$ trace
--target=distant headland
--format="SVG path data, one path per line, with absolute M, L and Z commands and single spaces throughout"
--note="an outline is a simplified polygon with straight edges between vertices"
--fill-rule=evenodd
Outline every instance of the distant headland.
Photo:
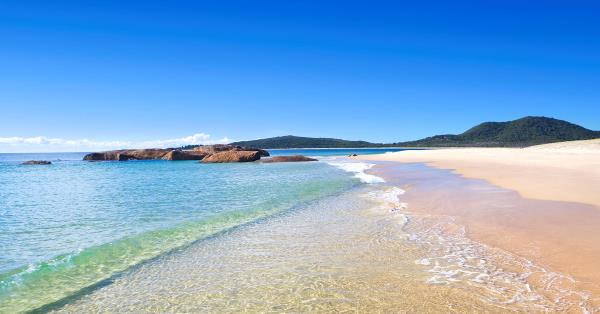
M 453 134 L 437 135 L 413 141 L 389 143 L 375 143 L 364 141 L 351 141 L 333 138 L 317 138 L 293 136 L 291 135 L 254 140 L 233 142 L 232 145 L 264 149 L 305 148 L 356 148 L 379 147 L 524 147 L 534 145 L 566 141 L 600 138 L 600 131 L 594 131 L 569 122 L 552 118 L 530 116 L 505 122 L 485 122 L 471 128 L 460 134 Z M 183 149 L 194 149 L 195 145 L 183 146 Z

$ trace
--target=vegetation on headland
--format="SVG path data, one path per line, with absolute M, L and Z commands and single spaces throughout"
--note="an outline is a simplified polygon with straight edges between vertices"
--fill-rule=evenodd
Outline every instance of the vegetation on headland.
M 555 142 L 592 139 L 600 137 L 600 132 L 587 129 L 575 124 L 570 123 L 566 121 L 544 117 L 526 117 L 506 122 L 488 122 L 482 123 L 458 135 L 440 135 L 426 138 L 421 140 L 398 143 L 400 146 L 423 147 L 455 147 L 459 146 L 480 147 L 522 147 Z
M 546 117 L 525 117 L 517 120 L 505 122 L 484 122 L 458 135 L 450 134 L 433 136 L 413 141 L 390 143 L 372 143 L 364 141 L 350 141 L 332 138 L 316 138 L 292 136 L 291 135 L 230 143 L 234 145 L 246 146 L 267 149 L 290 148 L 355 148 L 378 147 L 523 147 L 554 142 L 600 138 L 600 131 L 593 131 L 565 121 Z M 192 146 L 184 148 L 192 148 Z
M 364 141 L 353 141 L 331 138 L 319 138 L 301 137 L 289 135 L 288 136 L 284 136 L 262 139 L 251 141 L 234 142 L 232 145 L 246 146 L 247 145 L 242 143 L 253 143 L 257 145 L 252 147 L 284 148 L 348 148 L 371 147 L 381 147 L 386 145 L 384 144 L 376 143 L 372 143 Z

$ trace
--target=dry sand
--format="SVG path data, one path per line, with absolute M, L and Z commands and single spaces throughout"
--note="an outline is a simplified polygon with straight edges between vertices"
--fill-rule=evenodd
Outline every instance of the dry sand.
M 482 179 L 502 188 L 517 192 L 522 197 L 496 199 L 492 196 L 478 197 L 470 194 L 458 185 L 454 186 L 448 185 L 437 188 L 454 191 L 436 191 L 435 188 L 407 201 L 418 206 L 420 211 L 456 217 L 467 229 L 470 237 L 480 242 L 509 251 L 596 286 L 594 293 L 600 293 L 600 271 L 598 267 L 600 258 L 600 139 L 595 140 L 569 142 L 536 146 L 522 149 L 510 148 L 461 148 L 409 151 L 358 157 L 364 160 L 393 161 L 404 163 L 424 163 L 436 168 L 449 169 L 465 178 Z M 406 178 L 407 174 L 396 174 L 387 170 L 388 178 Z M 527 203 L 527 199 L 544 200 Z M 500 201 L 508 206 L 496 206 Z M 456 197 L 466 201 L 457 201 Z M 381 171 L 386 172 L 384 166 Z
M 600 211 L 600 139 L 593 140 L 566 142 L 542 145 L 522 149 L 514 148 L 463 148 L 405 151 L 379 155 L 363 156 L 359 158 L 370 160 L 426 163 L 437 168 L 452 169 L 457 173 L 469 178 L 479 178 L 501 187 L 519 192 L 523 197 L 536 199 L 575 202 L 595 205 Z

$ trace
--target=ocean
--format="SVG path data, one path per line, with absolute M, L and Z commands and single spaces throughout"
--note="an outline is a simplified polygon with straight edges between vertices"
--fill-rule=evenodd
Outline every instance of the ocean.
M 594 312 L 600 310 L 600 300 L 585 283 L 499 248 L 475 241 L 457 216 L 446 214 L 450 210 L 480 215 L 495 208 L 523 209 L 549 207 L 548 202 L 523 199 L 515 192 L 421 164 L 371 163 L 339 156 L 384 153 L 395 149 L 321 149 L 313 150 L 271 150 L 271 155 L 305 155 L 319 158 L 319 162 L 203 164 L 193 161 L 83 162 L 83 153 L 55 154 L 0 154 L 0 313 L 243 313 L 421 312 L 452 313 L 479 312 Z M 21 166 L 22 160 L 43 159 L 54 162 L 48 166 Z
M 178 161 L 82 162 L 83 153 L 48 153 L 42 154 L 0 154 L 0 272 L 0 313 L 35 310 L 65 299 L 135 266 L 224 231 L 357 187 L 370 179 L 362 171 L 366 167 L 343 170 L 326 162 L 262 164 L 258 163 L 218 164 L 202 164 L 192 161 Z M 311 149 L 307 150 L 272 150 L 272 155 L 304 154 L 330 161 L 336 157 L 353 153 L 366 154 L 394 151 L 399 149 Z M 41 159 L 53 161 L 51 166 L 21 166 L 20 161 Z

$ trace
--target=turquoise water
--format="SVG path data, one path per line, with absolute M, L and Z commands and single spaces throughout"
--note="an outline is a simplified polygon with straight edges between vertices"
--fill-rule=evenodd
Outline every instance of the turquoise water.
M 169 162 L 165 161 L 104 162 L 94 163 L 80 161 L 83 153 L 62 154 L 0 154 L 0 290 L 0 312 L 17 312 L 31 310 L 64 298 L 140 263 L 213 234 L 293 207 L 299 204 L 343 191 L 361 183 L 350 174 L 323 162 L 266 164 L 256 163 L 228 164 L 202 164 L 192 161 Z M 357 150 L 274 150 L 272 155 L 295 154 L 328 156 L 352 154 Z M 30 159 L 53 160 L 51 166 L 21 166 L 18 162 Z M 358 150 L 359 153 L 374 153 L 382 150 Z

